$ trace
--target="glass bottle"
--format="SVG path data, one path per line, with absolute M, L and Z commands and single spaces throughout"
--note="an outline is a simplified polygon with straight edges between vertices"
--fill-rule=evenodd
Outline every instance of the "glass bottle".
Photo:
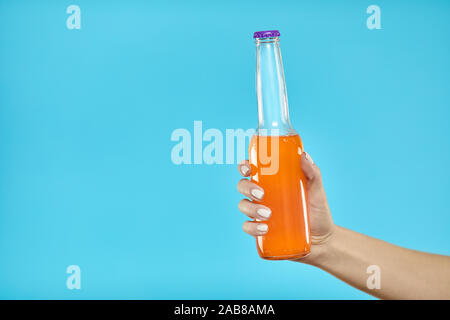
M 258 254 L 263 258 L 271 260 L 296 259 L 307 255 L 310 251 L 310 236 L 309 219 L 306 198 L 306 181 L 301 166 L 300 157 L 303 151 L 303 147 L 301 139 L 290 123 L 285 80 L 279 42 L 280 33 L 276 30 L 255 32 L 254 36 L 257 52 L 257 63 L 256 80 L 258 107 L 258 128 L 255 135 L 251 138 L 249 149 L 249 160 L 252 168 L 251 181 L 263 188 L 265 197 L 260 201 L 253 201 L 269 207 L 273 213 L 265 223 L 269 226 L 267 233 L 256 238 Z

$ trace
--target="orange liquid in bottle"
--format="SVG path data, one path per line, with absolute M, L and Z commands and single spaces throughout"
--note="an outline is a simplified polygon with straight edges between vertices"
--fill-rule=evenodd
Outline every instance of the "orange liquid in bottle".
M 251 140 L 249 148 L 249 157 L 252 168 L 251 181 L 255 183 L 264 189 L 264 196 L 262 201 L 255 202 L 266 206 L 271 209 L 272 213 L 269 219 L 265 222 L 269 226 L 268 231 L 265 235 L 256 237 L 257 249 L 261 258 L 272 260 L 294 259 L 306 256 L 310 251 L 310 242 L 309 219 L 306 200 L 306 181 L 301 167 L 300 158 L 303 148 L 299 135 L 271 136 L 262 136 L 254 135 Z

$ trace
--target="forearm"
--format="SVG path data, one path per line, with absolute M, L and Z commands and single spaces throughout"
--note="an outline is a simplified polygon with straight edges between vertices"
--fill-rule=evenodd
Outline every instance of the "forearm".
M 307 262 L 324 270 L 351 285 L 376 297 L 384 299 L 450 299 L 450 257 L 426 253 L 407 249 L 337 226 L 328 242 L 320 248 L 320 254 Z M 369 275 L 366 269 L 372 265 L 378 266 L 380 270 L 381 285 L 379 289 L 368 289 L 367 282 Z

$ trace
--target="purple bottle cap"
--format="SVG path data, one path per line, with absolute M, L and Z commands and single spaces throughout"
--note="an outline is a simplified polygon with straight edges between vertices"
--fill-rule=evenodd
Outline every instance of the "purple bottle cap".
M 268 30 L 266 31 L 259 31 L 255 32 L 253 38 L 265 38 L 278 37 L 280 36 L 280 32 L 277 30 Z

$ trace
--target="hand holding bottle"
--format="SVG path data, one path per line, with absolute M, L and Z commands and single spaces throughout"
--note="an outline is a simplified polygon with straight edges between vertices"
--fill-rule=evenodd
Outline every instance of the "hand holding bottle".
M 351 285 L 376 297 L 384 299 L 450 299 L 450 257 L 422 252 L 403 248 L 336 225 L 333 222 L 324 189 L 320 170 L 307 153 L 303 152 L 301 156 L 301 166 L 306 179 L 307 203 L 310 221 L 311 241 L 311 251 L 309 255 L 294 261 L 310 264 L 322 269 Z M 243 225 L 244 231 L 250 235 L 258 238 L 264 236 L 268 232 L 267 223 L 270 218 L 270 209 L 247 199 L 239 201 L 239 210 L 256 221 L 246 221 Z M 264 190 L 256 184 L 246 179 L 241 179 L 237 185 L 239 192 L 252 200 L 258 201 L 264 198 Z M 377 266 L 381 272 L 381 285 L 375 290 L 367 285 L 368 275 L 366 271 L 369 266 Z M 251 168 L 248 161 L 244 161 L 238 167 L 240 173 L 245 177 L 251 176 Z
M 241 174 L 252 179 L 241 179 L 238 184 L 238 191 L 251 200 L 244 199 L 239 202 L 239 209 L 254 221 L 245 221 L 243 227 L 245 232 L 255 237 L 259 255 L 264 259 L 275 260 L 288 259 L 310 264 L 318 267 L 359 289 L 380 298 L 397 299 L 450 299 L 450 257 L 407 249 L 334 225 L 323 186 L 321 173 L 308 154 L 304 152 L 300 137 L 290 124 L 286 90 L 279 40 L 280 33 L 276 30 L 255 32 L 254 36 L 257 50 L 257 68 L 256 77 L 258 105 L 258 130 L 249 143 L 249 159 L 240 164 L 238 168 Z M 378 275 L 378 285 L 369 287 L 367 270 L 378 270 L 382 275 Z M 275 170 L 265 173 L 264 166 L 273 161 L 266 161 L 269 153 L 277 165 Z
M 422 252 L 403 248 L 336 225 L 333 222 L 324 189 L 320 170 L 307 153 L 303 152 L 301 156 L 301 166 L 306 179 L 307 203 L 310 221 L 311 241 L 311 251 L 309 255 L 294 261 L 310 264 L 322 269 L 351 285 L 376 297 L 384 299 L 450 299 L 450 257 Z M 258 221 L 244 221 L 243 228 L 246 233 L 255 237 L 262 237 L 269 231 L 266 224 L 271 218 L 270 209 L 247 199 L 239 201 L 239 210 L 249 217 Z M 238 184 L 238 191 L 252 200 L 258 201 L 265 198 L 264 190 L 256 184 L 246 179 L 241 179 Z M 381 272 L 381 285 L 375 289 L 367 285 L 369 275 L 366 270 L 370 266 L 377 266 Z M 238 167 L 240 173 L 245 177 L 251 176 L 251 168 L 248 161 L 244 161 Z
M 306 185 L 307 205 L 309 212 L 311 236 L 311 254 L 300 261 L 310 263 L 325 251 L 324 248 L 333 233 L 334 226 L 323 185 L 320 169 L 305 151 L 301 156 L 301 167 L 307 181 Z M 271 209 L 260 204 L 255 203 L 247 199 L 244 199 L 239 202 L 239 210 L 250 218 L 259 220 L 258 222 L 252 221 L 248 221 L 244 222 L 243 227 L 244 231 L 250 235 L 257 237 L 262 236 L 268 232 L 268 225 L 264 222 L 271 218 Z M 240 193 L 252 200 L 258 201 L 264 199 L 264 190 L 256 184 L 246 179 L 241 179 L 237 186 Z M 251 166 L 247 160 L 238 165 L 238 169 L 242 176 L 247 177 L 251 176 Z

